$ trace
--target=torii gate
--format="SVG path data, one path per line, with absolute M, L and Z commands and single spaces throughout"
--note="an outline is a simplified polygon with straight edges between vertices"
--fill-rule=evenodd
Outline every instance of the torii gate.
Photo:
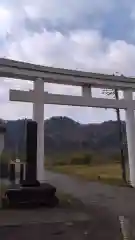
M 109 108 L 118 108 L 126 110 L 126 127 L 128 147 L 130 175 L 131 186 L 135 187 L 135 122 L 134 118 L 135 102 L 132 98 L 132 94 L 135 90 L 135 79 L 122 76 L 107 75 L 85 72 L 47 67 L 37 65 L 28 63 L 15 61 L 13 60 L 0 58 L 0 77 L 13 78 L 17 79 L 30 80 L 34 82 L 34 91 L 28 91 L 10 90 L 10 100 L 12 101 L 33 102 L 33 119 L 37 122 L 38 126 L 37 139 L 37 178 L 40 182 L 44 180 L 44 104 L 55 104 L 62 105 L 83 106 L 92 107 Z M 82 87 L 82 96 L 75 96 L 55 94 L 50 94 L 44 91 L 44 82 L 78 86 Z M 104 88 L 108 88 L 119 89 L 124 91 L 124 99 L 118 100 L 113 99 L 93 98 L 91 92 L 91 87 Z

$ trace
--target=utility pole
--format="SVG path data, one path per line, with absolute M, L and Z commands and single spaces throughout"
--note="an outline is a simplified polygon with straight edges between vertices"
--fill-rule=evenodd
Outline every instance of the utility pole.
M 123 136 L 123 130 L 121 121 L 120 116 L 120 109 L 117 108 L 116 111 L 117 117 L 118 127 L 119 137 L 120 145 L 121 161 L 122 175 L 122 179 L 123 177 L 124 182 L 128 182 L 126 180 L 126 167 L 125 158 L 124 151 Z M 119 100 L 118 92 L 119 91 L 115 89 L 114 92 L 116 100 Z
M 120 116 L 120 109 L 117 108 L 116 111 L 117 118 L 118 130 L 119 135 L 120 147 L 121 163 L 122 174 L 122 178 L 125 183 L 127 183 L 126 178 L 126 167 L 125 158 L 124 151 L 123 136 L 123 130 L 121 121 Z M 111 89 L 104 89 L 103 92 L 103 94 L 107 95 L 111 95 L 112 96 L 117 100 L 119 100 L 118 90 L 116 88 L 115 90 Z

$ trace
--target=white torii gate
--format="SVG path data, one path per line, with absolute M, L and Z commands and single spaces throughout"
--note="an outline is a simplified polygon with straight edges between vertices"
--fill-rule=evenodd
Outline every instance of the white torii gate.
M 126 110 L 126 125 L 128 148 L 129 159 L 130 177 L 131 185 L 135 188 L 135 145 L 134 147 L 135 139 L 135 122 L 134 118 L 135 102 L 132 98 L 132 94 L 135 90 L 135 79 L 122 76 L 107 75 L 85 72 L 70 70 L 47 67 L 37 65 L 28 63 L 14 61 L 12 60 L 0 58 L 0 77 L 16 78 L 17 79 L 30 80 L 34 82 L 34 91 L 28 91 L 10 90 L 10 100 L 12 101 L 33 102 L 33 119 L 37 122 L 38 126 L 37 141 L 37 179 L 40 181 L 44 181 L 44 104 L 57 104 L 61 105 L 84 106 L 90 107 L 111 108 L 118 108 Z M 82 87 L 82 96 L 74 96 L 55 94 L 50 94 L 44 91 L 44 82 L 48 82 L 67 85 L 80 86 Z M 119 89 L 124 91 L 124 99 L 118 100 L 111 99 L 93 98 L 91 94 L 91 86 L 95 87 Z

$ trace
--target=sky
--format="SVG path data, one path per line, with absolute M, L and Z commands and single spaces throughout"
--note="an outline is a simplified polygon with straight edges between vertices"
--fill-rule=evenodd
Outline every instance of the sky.
M 5 57 L 17 60 L 25 61 L 44 65 L 72 69 L 77 69 L 87 71 L 106 73 L 114 73 L 123 74 L 127 76 L 135 76 L 135 0 L 55 0 L 0 0 L 0 57 Z M 32 104 L 15 102 L 9 102 L 9 89 L 15 89 L 28 90 L 33 88 L 32 83 L 28 81 L 9 79 L 0 79 L 0 118 L 9 119 L 15 119 L 27 117 L 32 118 Z M 114 110 L 110 110 L 90 108 L 85 108 L 62 106 L 45 105 L 45 119 L 54 116 L 68 116 L 82 123 L 99 122 L 116 119 L 116 114 Z M 75 87 L 45 84 L 45 91 L 56 93 L 61 93 L 77 95 L 81 95 L 81 88 Z M 93 97 L 103 97 L 100 89 L 93 89 Z M 124 112 L 121 117 L 124 119 Z

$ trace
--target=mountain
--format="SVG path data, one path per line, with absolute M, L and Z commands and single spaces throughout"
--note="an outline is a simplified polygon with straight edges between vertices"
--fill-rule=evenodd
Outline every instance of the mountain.
M 82 124 L 75 121 L 69 118 L 65 117 L 53 117 L 45 121 L 44 135 L 45 143 L 45 154 L 51 155 L 57 153 L 63 153 L 77 151 L 91 151 L 114 152 L 118 151 L 120 147 L 118 125 L 116 121 L 111 121 L 105 122 L 98 124 Z M 6 123 L 5 146 L 5 151 L 13 154 L 18 153 L 16 154 L 20 155 L 24 154 L 25 150 L 25 126 L 27 119 L 22 119 L 24 120 L 8 121 Z M 126 140 L 125 133 L 125 124 L 126 123 L 122 122 L 123 127 L 124 137 Z

